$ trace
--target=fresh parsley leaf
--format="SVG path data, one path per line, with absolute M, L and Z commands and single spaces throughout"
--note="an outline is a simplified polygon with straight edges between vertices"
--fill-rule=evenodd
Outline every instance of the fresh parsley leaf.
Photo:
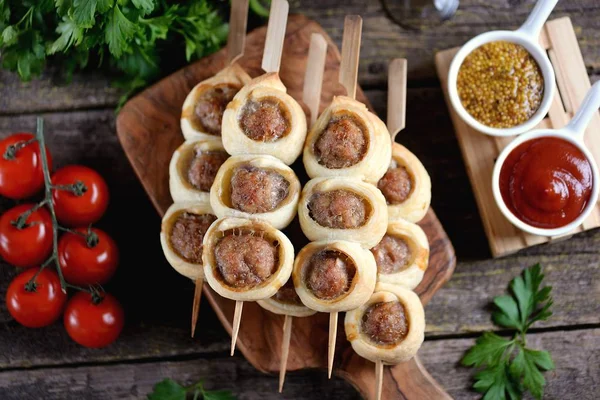
M 155 1 L 153 0 L 132 0 L 133 5 L 143 13 L 143 15 L 150 14 L 153 10 L 155 6 Z
M 129 50 L 129 42 L 133 37 L 136 31 L 136 25 L 128 20 L 117 5 L 113 9 L 111 15 L 108 20 L 105 30 L 105 39 L 110 51 L 112 55 L 118 58 L 125 52 Z
M 490 332 L 485 332 L 467 352 L 462 361 L 463 365 L 482 368 L 475 376 L 474 390 L 484 393 L 483 400 L 521 399 L 525 391 L 529 391 L 535 398 L 541 399 L 546 381 L 542 372 L 555 368 L 549 352 L 527 348 L 526 333 L 529 327 L 537 321 L 549 318 L 552 314 L 550 308 L 552 304 L 551 287 L 541 287 L 544 278 L 539 263 L 523 271 L 522 275 L 513 279 L 509 285 L 510 295 L 494 297 L 494 303 L 497 309 L 491 317 L 498 326 L 515 329 L 512 339 L 507 339 Z
M 202 393 L 203 397 L 204 400 L 235 400 L 236 398 L 232 393 L 231 391 L 225 390 L 216 390 L 212 391 L 204 390 L 200 393 Z
M 96 10 L 97 4 L 97 0 L 73 0 L 73 19 L 77 24 L 85 26 L 90 26 L 94 21 L 94 17 Z
M 13 25 L 8 25 L 2 32 L 0 39 L 0 45 L 6 46 L 10 46 L 16 43 L 17 43 L 18 37 L 18 32 Z
M 167 378 L 160 382 L 154 385 L 153 392 L 148 395 L 148 400 L 186 400 L 187 390 L 172 379 Z
M 47 49 L 48 54 L 53 54 L 59 51 L 63 51 L 67 49 L 73 44 L 77 45 L 82 42 L 83 36 L 83 29 L 72 19 L 68 16 L 64 16 L 62 21 L 57 27 L 56 31 L 61 34 L 57 40 Z
M 101 13 L 103 13 L 109 10 L 113 7 L 114 3 L 114 0 L 97 0 L 97 11 Z

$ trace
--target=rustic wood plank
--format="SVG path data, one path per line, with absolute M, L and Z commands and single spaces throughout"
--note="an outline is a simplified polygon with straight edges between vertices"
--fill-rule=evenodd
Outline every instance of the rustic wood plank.
M 201 357 L 188 361 L 139 363 L 104 366 L 80 366 L 76 368 L 60 368 L 11 371 L 0 373 L 0 397 L 4 400 L 35 398 L 42 396 L 47 400 L 63 400 L 90 398 L 101 400 L 144 398 L 155 383 L 166 377 L 174 378 L 184 384 L 188 384 L 204 378 L 209 388 L 232 388 L 240 399 L 315 399 L 360 399 L 360 395 L 347 383 L 335 376 L 330 382 L 323 371 L 301 371 L 288 373 L 283 395 L 277 393 L 277 376 L 265 375 L 257 371 L 246 361 L 238 356 L 232 358 L 221 355 L 216 357 Z M 594 399 L 600 391 L 600 329 L 551 332 L 528 335 L 528 346 L 550 350 L 557 369 L 545 374 L 548 384 L 545 391 L 545 399 Z M 480 395 L 471 390 L 473 369 L 461 367 L 459 361 L 475 339 L 452 339 L 425 342 L 419 353 L 426 367 L 455 400 L 478 399 Z

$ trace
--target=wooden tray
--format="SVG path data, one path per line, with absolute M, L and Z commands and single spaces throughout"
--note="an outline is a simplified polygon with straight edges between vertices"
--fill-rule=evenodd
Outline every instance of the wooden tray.
M 449 101 L 447 89 L 447 80 L 450 63 L 459 48 L 454 48 L 437 53 L 435 58 L 436 66 L 468 173 L 493 257 L 506 255 L 531 246 L 557 239 L 528 234 L 515 227 L 504 217 L 494 201 L 491 180 L 494 163 L 500 152 L 514 137 L 493 137 L 482 134 L 470 127 L 456 114 Z M 537 128 L 561 128 L 571 119 L 591 86 L 573 27 L 570 18 L 566 17 L 547 22 L 540 36 L 540 42 L 547 51 L 556 73 L 557 91 L 547 117 L 539 124 Z M 600 161 L 600 114 L 596 113 L 587 129 L 585 141 L 596 160 Z M 598 205 L 581 226 L 568 235 L 600 226 L 600 210 Z
M 161 215 L 172 203 L 168 183 L 168 165 L 173 152 L 183 141 L 179 123 L 182 104 L 187 94 L 196 83 L 211 76 L 224 67 L 226 51 L 222 50 L 175 73 L 149 88 L 128 102 L 119 114 L 117 121 L 117 133 L 127 156 L 150 198 Z M 337 86 L 340 54 L 335 45 L 318 24 L 301 16 L 289 16 L 280 76 L 291 94 L 296 99 L 301 99 L 304 73 L 311 33 L 317 32 L 325 36 L 329 44 L 321 105 L 322 109 L 331 101 L 334 93 L 342 93 L 342 88 Z M 248 361 L 263 372 L 278 372 L 279 364 L 283 317 L 266 311 L 255 303 L 246 303 L 237 345 Z M 294 318 L 288 365 L 288 371 L 306 368 L 327 368 L 328 314 L 319 314 L 308 318 Z M 455 267 L 455 254 L 450 242 L 434 212 L 430 211 L 421 224 L 428 236 L 431 246 L 430 264 L 423 281 L 416 290 L 425 304 L 435 293 L 450 277 Z M 435 399 L 448 397 L 422 366 L 418 359 L 385 370 L 383 398 Z M 355 354 L 345 336 L 343 327 L 339 327 L 336 354 L 336 373 L 352 383 L 365 397 L 373 398 L 375 390 L 374 365 Z M 247 38 L 245 55 L 240 63 L 252 77 L 262 74 L 260 67 L 266 27 L 251 32 Z M 204 284 L 204 296 L 211 304 L 227 331 L 231 333 L 234 302 L 216 295 L 208 286 Z M 306 241 L 296 223 L 286 230 L 298 251 Z M 304 174 L 301 161 L 293 165 L 301 178 Z M 357 98 L 366 103 L 365 95 L 359 88 Z

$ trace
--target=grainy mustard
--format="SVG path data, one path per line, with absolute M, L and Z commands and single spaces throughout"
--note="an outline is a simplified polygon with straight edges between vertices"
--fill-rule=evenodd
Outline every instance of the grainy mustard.
M 527 121 L 538 109 L 543 98 L 544 82 L 542 74 L 536 61 L 523 46 L 505 41 L 498 41 L 485 44 L 472 51 L 465 59 L 459 69 L 457 83 L 458 94 L 461 102 L 469 114 L 484 125 L 496 128 L 507 128 L 519 125 Z

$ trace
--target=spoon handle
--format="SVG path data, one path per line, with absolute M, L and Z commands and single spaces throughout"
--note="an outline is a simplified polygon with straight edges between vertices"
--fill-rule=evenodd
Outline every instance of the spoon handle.
M 558 1 L 559 0 L 539 0 L 534 7 L 526 21 L 519 29 L 519 31 L 531 37 L 533 40 L 537 41 L 542 28 Z
M 573 118 L 565 128 L 566 129 L 571 131 L 575 134 L 582 137 L 585 133 L 585 131 L 593 115 L 597 112 L 600 107 L 600 81 L 595 83 L 587 93 L 581 105 Z

